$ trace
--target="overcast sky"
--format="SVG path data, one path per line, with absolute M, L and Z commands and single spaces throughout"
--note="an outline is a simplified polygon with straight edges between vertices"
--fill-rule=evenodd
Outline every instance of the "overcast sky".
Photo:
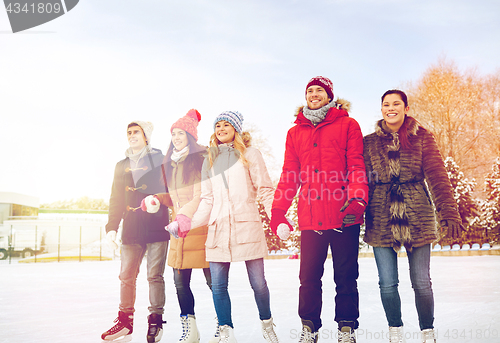
M 409 81 L 417 81 L 425 70 L 443 56 L 456 62 L 460 69 L 475 68 L 482 74 L 492 73 L 500 69 L 500 1 L 428 0 L 411 1 L 393 0 L 243 1 L 81 0 L 75 8 L 60 18 L 30 30 L 13 34 L 5 10 L 0 7 L 0 143 L 2 154 L 0 173 L 0 190 L 38 196 L 42 203 L 85 196 L 109 199 L 114 167 L 128 146 L 126 139 L 126 125 L 133 120 L 145 120 L 154 122 L 152 145 L 165 152 L 170 141 L 170 125 L 191 108 L 197 108 L 202 116 L 199 128 L 199 142 L 207 146 L 215 116 L 225 110 L 237 110 L 267 138 L 281 167 L 283 159 L 286 132 L 291 127 L 296 106 L 305 104 L 304 93 L 307 82 L 312 76 L 323 75 L 333 80 L 335 97 L 345 98 L 353 103 L 350 115 L 360 123 L 364 135 L 372 132 L 376 120 L 380 118 L 380 96 L 388 89 L 402 86 Z

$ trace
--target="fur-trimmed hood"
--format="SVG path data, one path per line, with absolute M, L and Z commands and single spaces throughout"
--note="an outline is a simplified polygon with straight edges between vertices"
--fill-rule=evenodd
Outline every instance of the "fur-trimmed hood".
M 340 110 L 345 110 L 343 111 L 349 112 L 350 111 L 351 103 L 348 101 L 344 99 L 340 99 L 340 98 L 333 102 L 336 105 L 332 106 L 332 108 L 336 108 Z M 304 105 L 300 106 L 296 109 L 294 116 L 297 117 L 299 113 L 303 111 Z

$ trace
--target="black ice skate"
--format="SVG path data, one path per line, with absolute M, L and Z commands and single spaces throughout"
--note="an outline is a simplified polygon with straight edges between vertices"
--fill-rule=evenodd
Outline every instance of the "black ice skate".
M 118 316 L 114 321 L 116 324 L 110 329 L 104 333 L 103 333 L 101 337 L 103 341 L 110 342 L 119 342 L 121 343 L 130 342 L 132 338 L 133 326 L 133 313 L 125 313 L 119 310 Z
M 166 322 L 162 320 L 162 315 L 160 314 L 153 314 L 155 313 L 148 315 L 148 323 L 147 342 L 150 343 L 158 342 L 161 340 L 163 331 L 162 326 L 162 324 L 166 323 Z

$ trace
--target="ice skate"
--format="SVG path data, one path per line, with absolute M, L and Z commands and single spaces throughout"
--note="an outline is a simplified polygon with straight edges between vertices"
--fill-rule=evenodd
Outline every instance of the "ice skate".
M 133 313 L 125 313 L 119 310 L 118 317 L 114 321 L 116 324 L 110 329 L 101 335 L 102 340 L 105 342 L 118 342 L 123 343 L 132 341 L 133 325 Z
M 338 343 L 356 343 L 355 332 L 354 328 L 355 326 L 355 322 L 349 321 L 340 321 L 339 324 L 338 339 Z
M 200 340 L 200 335 L 196 323 L 196 319 L 194 315 L 181 315 L 180 318 L 183 332 L 181 337 L 178 342 L 189 343 L 198 343 Z
M 209 341 L 209 343 L 218 343 L 220 339 L 220 329 L 218 321 L 218 319 L 216 316 L 216 331 L 214 335 Z
M 266 342 L 275 343 L 279 343 L 279 340 L 274 330 L 275 323 L 274 325 L 272 317 L 270 319 L 264 320 L 261 321 L 262 325 L 262 329 L 263 337 L 265 338 Z
M 422 330 L 421 333 L 422 343 L 435 343 L 437 342 L 434 329 L 424 329 L 426 330 Z
M 399 326 L 401 327 L 389 327 L 389 343 L 406 343 L 404 335 L 403 326 Z
M 166 323 L 166 322 L 162 320 L 162 315 L 153 313 L 148 316 L 148 323 L 147 342 L 150 343 L 158 342 L 161 340 L 163 332 L 163 328 L 162 324 Z
M 237 343 L 237 342 L 234 335 L 234 329 L 228 325 L 223 325 L 225 326 L 220 326 L 219 331 L 220 329 L 220 337 L 219 342 L 222 343 Z
M 314 326 L 312 322 L 308 320 L 302 320 L 302 330 L 300 338 L 298 343 L 314 343 L 318 342 L 318 332 L 314 330 Z

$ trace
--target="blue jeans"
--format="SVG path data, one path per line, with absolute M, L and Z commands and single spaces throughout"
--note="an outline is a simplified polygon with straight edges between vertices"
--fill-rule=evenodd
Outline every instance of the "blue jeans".
M 210 270 L 212 278 L 212 291 L 214 304 L 220 326 L 227 325 L 234 327 L 232 322 L 231 311 L 231 304 L 228 289 L 228 275 L 230 266 L 230 262 L 210 262 Z M 264 274 L 264 262 L 262 257 L 260 259 L 245 261 L 249 280 L 254 293 L 255 300 L 259 311 L 259 318 L 263 320 L 271 319 L 270 302 L 270 296 L 269 291 Z
M 136 244 L 126 244 L 122 245 L 121 256 L 121 268 L 119 277 L 121 281 L 120 296 L 120 303 L 119 307 L 120 311 L 127 313 L 131 313 L 135 312 L 134 306 L 136 297 L 136 282 L 142 260 L 147 251 L 147 278 L 149 285 L 149 293 L 150 307 L 148 307 L 150 313 L 160 314 L 164 314 L 165 296 L 165 285 L 163 275 L 165 266 L 168 244 L 168 240 L 144 245 Z
M 193 294 L 190 287 L 190 283 L 191 279 L 192 269 L 173 269 L 174 282 L 176 289 L 178 300 L 181 311 L 181 315 L 195 315 L 194 308 L 195 303 Z M 209 268 L 203 268 L 203 272 L 208 286 L 211 289 L 212 286 L 210 270 Z
M 407 251 L 409 263 L 410 279 L 415 295 L 415 302 L 421 330 L 433 328 L 434 314 L 434 300 L 430 275 L 430 257 L 431 253 L 430 244 L 416 248 L 414 247 L 411 252 Z M 385 311 L 389 326 L 394 327 L 403 326 L 401 310 L 401 302 L 398 290 L 398 274 L 397 253 L 390 247 L 373 247 L 374 254 L 379 276 L 379 284 L 382 303 Z

